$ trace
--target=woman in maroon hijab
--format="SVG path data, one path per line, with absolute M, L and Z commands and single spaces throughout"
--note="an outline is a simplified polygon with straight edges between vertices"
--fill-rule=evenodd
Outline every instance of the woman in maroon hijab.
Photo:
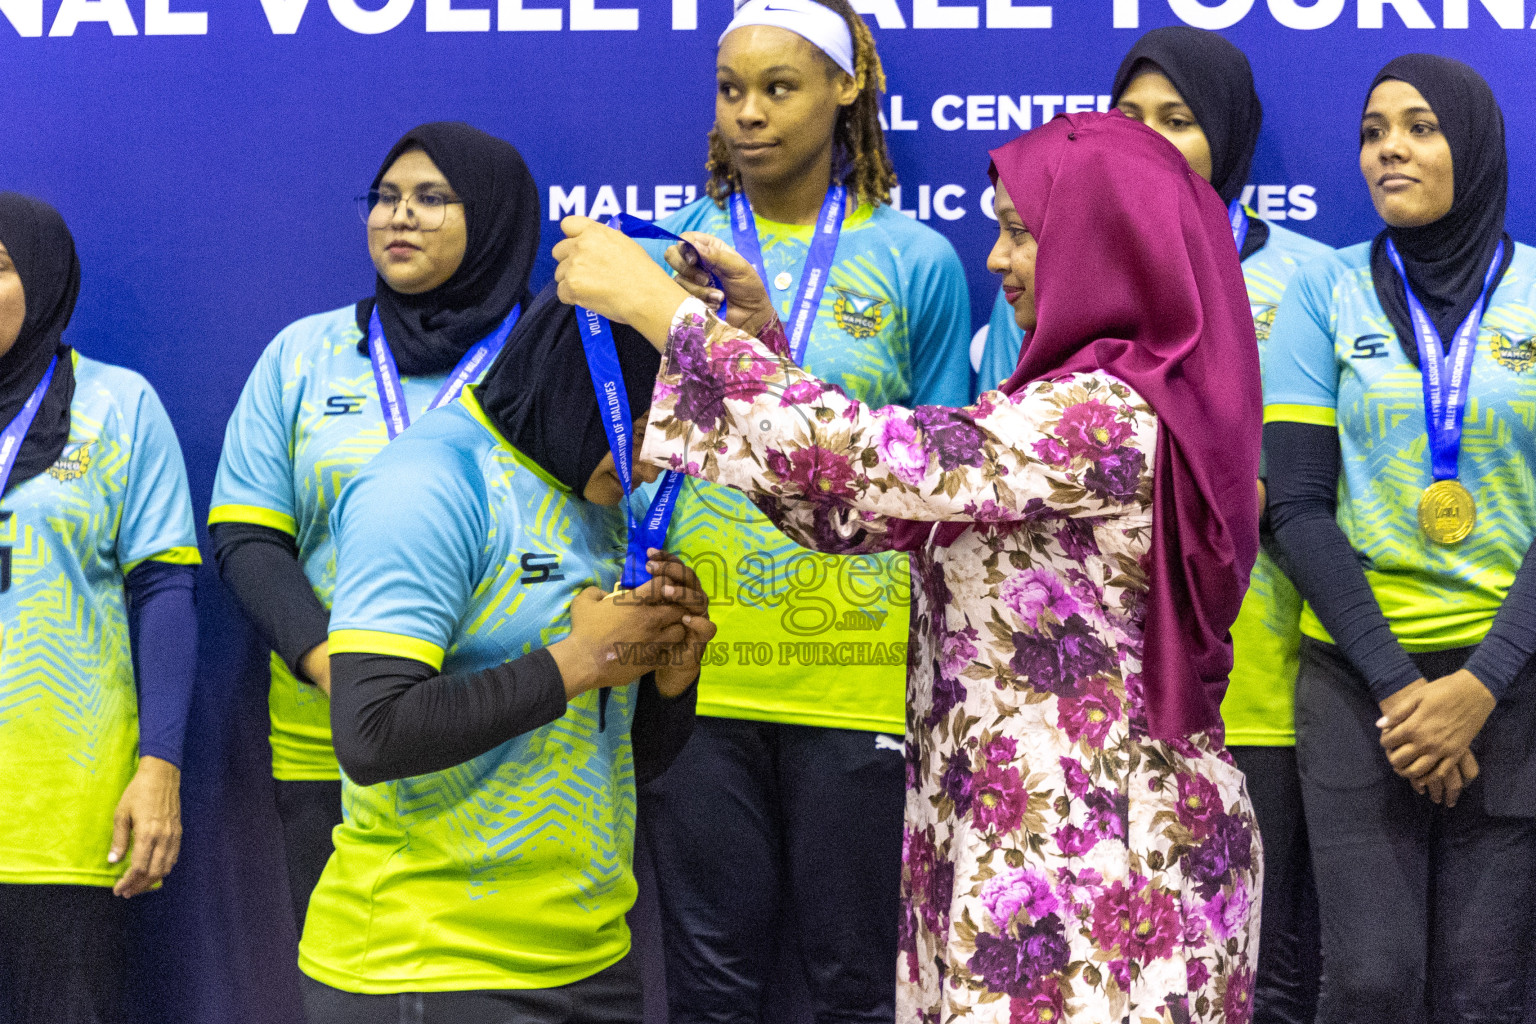
M 1247 1022 L 1251 1011 L 1260 853 L 1244 781 L 1224 750 L 1218 710 L 1231 662 L 1229 635 L 1257 548 L 1260 381 L 1252 319 L 1224 204 L 1157 133 L 1118 114 L 1063 116 L 993 152 L 1000 234 L 989 259 L 1031 335 L 1015 374 L 969 407 L 867 408 L 793 365 L 761 285 L 744 262 L 711 238 L 694 242 L 729 294 L 730 325 L 648 263 L 637 245 L 587 220 L 568 218 L 557 255 L 561 297 L 635 326 L 665 352 L 641 459 L 743 489 L 797 541 L 827 553 L 911 549 L 916 579 L 908 702 L 908 789 L 898 1015 L 904 1021 L 1108 1022 Z M 687 268 L 681 276 L 696 294 L 719 303 Z

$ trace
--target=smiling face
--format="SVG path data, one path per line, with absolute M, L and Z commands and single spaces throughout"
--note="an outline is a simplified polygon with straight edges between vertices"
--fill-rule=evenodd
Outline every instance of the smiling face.
M 0 356 L 4 356 L 14 347 L 25 320 L 26 310 L 24 290 L 20 276 L 6 248 L 0 243 Z
M 1013 308 L 1016 323 L 1026 332 L 1034 330 L 1037 322 L 1035 296 L 1035 268 L 1039 243 L 1024 225 L 1001 179 L 996 184 L 994 206 L 999 228 L 998 238 L 988 256 L 987 270 L 1001 275 L 1005 299 Z
M 785 187 L 829 160 L 839 111 L 858 99 L 856 83 L 810 43 L 791 31 L 773 26 L 753 25 L 734 30 L 720 43 L 717 61 L 716 126 L 746 187 Z
M 624 495 L 623 487 L 618 475 L 613 455 L 610 450 L 596 467 L 583 490 L 585 500 L 602 506 L 617 506 L 623 501 Z M 648 464 L 634 464 L 632 472 L 635 486 L 652 482 L 659 478 L 662 471 Z M 639 439 L 644 437 L 648 422 L 648 412 L 634 421 L 633 437 L 637 451 Z
M 1450 212 L 1454 199 L 1454 176 L 1451 149 L 1433 110 L 1415 87 L 1399 80 L 1386 80 L 1373 90 L 1362 118 L 1361 131 L 1360 167 L 1378 214 L 1392 227 L 1411 228 L 1434 223 Z
M 1116 108 L 1128 117 L 1146 124 L 1180 150 L 1194 171 L 1208 182 L 1213 175 L 1213 161 L 1209 140 L 1182 96 L 1167 77 L 1153 65 L 1140 72 L 1126 88 Z
M 377 188 L 382 198 L 368 218 L 369 253 L 380 275 L 398 293 L 411 295 L 424 293 L 445 284 L 462 264 L 467 246 L 467 225 L 465 209 L 446 178 L 425 152 L 418 149 L 404 153 L 387 169 Z M 433 224 L 441 213 L 442 225 L 435 230 L 422 230 L 424 219 Z

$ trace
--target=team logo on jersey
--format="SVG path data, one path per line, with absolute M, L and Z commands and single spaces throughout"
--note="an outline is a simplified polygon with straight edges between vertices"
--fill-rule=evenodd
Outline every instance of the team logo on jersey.
M 560 556 L 552 553 L 525 553 L 521 555 L 519 564 L 524 573 L 518 582 L 526 584 L 535 584 L 564 580 L 564 573 L 555 572 L 560 568 Z
M 1387 344 L 1390 339 L 1388 335 L 1377 333 L 1373 333 L 1360 336 L 1354 340 L 1351 358 L 1358 360 L 1380 358 L 1386 357 L 1388 353 L 1388 348 Z
M 1516 373 L 1524 373 L 1536 363 L 1536 336 L 1512 336 L 1500 331 L 1494 331 L 1491 349 L 1494 359 L 1504 367 Z
M 1277 310 L 1277 305 L 1268 303 L 1260 303 L 1251 305 L 1251 310 L 1257 338 L 1261 343 L 1268 340 Z
M 839 297 L 833 305 L 833 315 L 837 325 L 854 338 L 868 338 L 877 335 L 887 322 L 889 300 L 865 295 L 841 287 L 833 286 Z
M 366 397 L 358 395 L 334 395 L 328 398 L 326 405 L 325 417 L 355 414 L 360 414 L 366 402 Z
M 59 458 L 46 472 L 58 482 L 68 482 L 84 478 L 91 465 L 90 443 L 86 442 L 66 448 Z

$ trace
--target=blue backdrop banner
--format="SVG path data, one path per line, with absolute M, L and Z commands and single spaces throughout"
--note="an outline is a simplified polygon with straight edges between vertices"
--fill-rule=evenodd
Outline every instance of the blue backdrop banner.
M 76 233 L 84 289 L 67 339 L 91 356 L 143 371 L 165 400 L 185 450 L 199 518 L 204 517 L 225 423 L 254 360 L 277 331 L 298 317 L 350 303 L 372 290 L 373 273 L 351 198 L 365 191 L 384 152 L 411 125 L 458 118 L 514 142 L 526 157 L 543 195 L 545 255 L 533 275 L 536 288 L 553 272 L 547 253 L 562 215 L 661 217 L 700 195 L 713 96 L 715 39 L 731 17 L 731 0 L 0 0 L 0 185 L 54 202 Z M 1512 160 L 1509 229 L 1518 240 L 1536 236 L 1536 202 L 1526 190 L 1536 158 L 1536 115 L 1528 96 L 1536 54 L 1536 4 L 1509 0 L 853 0 L 874 30 L 890 81 L 883 111 L 901 184 L 893 203 L 951 238 L 970 274 L 974 326 L 984 322 L 997 288 L 983 264 L 993 235 L 985 151 L 1064 110 L 1103 109 L 1118 61 L 1143 29 L 1178 22 L 1222 31 L 1251 57 L 1267 116 L 1246 200 L 1261 214 L 1335 246 L 1363 240 L 1379 227 L 1357 167 L 1358 118 L 1372 74 L 1393 55 L 1422 50 L 1460 58 L 1480 69 L 1504 104 Z M 162 892 L 135 900 L 134 1006 L 143 1022 L 298 1022 L 292 927 L 267 763 L 264 656 L 209 567 L 201 573 L 202 669 L 186 748 L 183 859 Z M 600 145 L 571 146 L 573 125 Z

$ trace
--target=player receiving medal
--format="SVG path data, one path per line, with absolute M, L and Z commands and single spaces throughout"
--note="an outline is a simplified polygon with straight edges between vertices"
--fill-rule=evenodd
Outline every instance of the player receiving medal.
M 540 202 L 534 180 L 515 147 L 465 124 L 439 123 L 416 127 L 392 148 L 359 205 L 377 278 L 373 296 L 353 305 L 301 319 L 278 334 L 258 360 L 227 427 L 208 520 L 221 575 L 272 650 L 269 700 L 273 773 L 296 924 L 301 932 L 308 898 L 332 850 L 331 832 L 341 821 L 340 774 L 331 742 L 327 629 L 336 569 L 328 517 L 342 489 L 357 471 L 426 410 L 450 403 L 488 368 L 528 299 L 527 283 L 539 242 Z
M 893 1013 L 890 966 L 897 954 L 909 578 L 905 555 L 826 556 L 807 551 L 779 531 L 742 494 L 690 478 L 681 487 L 670 545 L 699 572 L 711 594 L 722 642 L 700 681 L 698 730 L 673 771 L 643 794 L 645 829 L 659 876 L 672 1024 L 751 1019 L 771 976 L 778 920 L 790 920 L 806 966 L 810 1002 L 819 1018 L 888 1021 Z M 895 177 L 879 122 L 884 76 L 870 31 L 844 0 L 753 0 L 739 5 L 711 63 L 717 96 L 708 149 L 708 196 L 660 222 L 673 232 L 707 232 L 747 256 L 767 284 L 795 360 L 869 404 L 962 404 L 969 388 L 969 302 L 960 259 L 942 235 L 893 207 Z
M 1293 281 L 1275 319 L 1266 357 L 1265 435 L 1270 515 L 1283 563 L 1307 603 L 1296 700 L 1297 756 L 1319 892 L 1325 976 L 1318 1024 L 1419 1019 L 1426 996 L 1425 964 L 1439 1019 L 1518 1019 L 1536 896 L 1536 696 L 1528 662 L 1536 646 L 1536 568 L 1528 556 L 1536 523 L 1536 379 L 1531 352 L 1536 328 L 1536 254 L 1504 231 L 1507 173 L 1503 117 L 1491 90 L 1471 67 L 1443 58 L 1415 54 L 1391 61 L 1373 82 L 1360 124 L 1360 167 L 1386 229 L 1376 238 L 1305 265 Z
M 615 462 L 605 414 L 614 395 L 630 439 L 643 429 L 660 357 L 628 327 L 611 328 L 602 401 L 590 377 L 576 310 L 559 302 L 553 285 L 532 303 L 483 383 L 420 421 L 357 474 L 331 517 L 338 567 L 330 636 L 334 737 L 344 776 L 345 823 L 335 831 L 336 848 L 312 897 L 299 952 L 311 1024 L 393 1024 L 402 1019 L 488 1024 L 510 1021 L 639 1022 L 640 978 L 625 919 L 638 890 L 631 868 L 636 784 L 663 772 L 691 733 L 698 659 L 714 631 L 697 577 L 677 560 L 648 550 L 639 568 L 649 581 L 615 594 L 629 540 L 623 505 L 631 466 Z

